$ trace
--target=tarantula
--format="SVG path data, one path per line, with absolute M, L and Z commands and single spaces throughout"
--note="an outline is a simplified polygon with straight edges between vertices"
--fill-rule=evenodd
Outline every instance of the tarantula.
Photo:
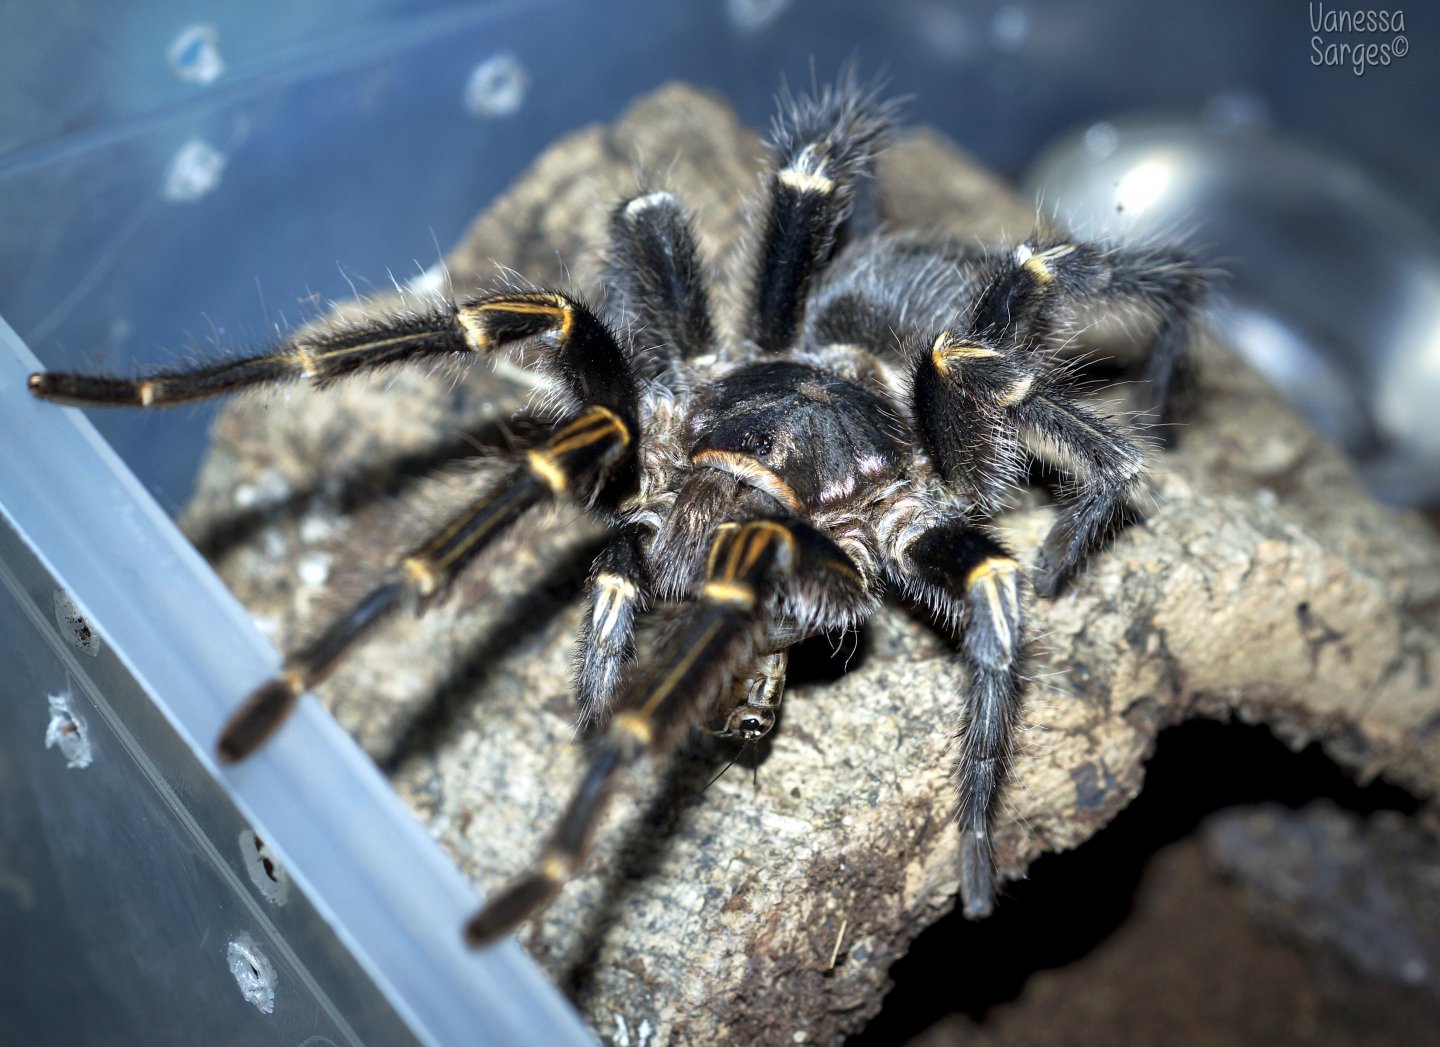
M 673 754 L 696 725 L 750 745 L 774 727 L 792 644 L 815 634 L 858 628 L 892 586 L 954 636 L 968 683 L 955 730 L 963 912 L 978 919 L 992 911 L 996 884 L 989 829 L 1010 764 L 1023 690 L 1027 588 L 1049 598 L 1137 507 L 1145 460 L 1132 434 L 1078 401 L 1073 370 L 1059 357 L 1083 306 L 1141 305 L 1159 320 L 1146 360 L 1149 419 L 1160 417 L 1204 287 L 1198 268 L 1167 247 L 1107 247 L 1036 234 L 1020 245 L 984 250 L 940 237 L 883 231 L 872 191 L 873 164 L 896 119 L 897 106 L 847 72 L 835 85 L 794 98 L 784 94 L 772 130 L 742 331 L 717 331 L 692 222 L 676 195 L 646 187 L 611 214 L 603 310 L 563 291 L 509 287 L 429 309 L 296 334 L 262 354 L 132 378 L 37 372 L 28 383 L 34 396 L 72 404 L 158 407 L 303 379 L 319 387 L 384 368 L 516 356 L 553 381 L 540 435 L 502 458 L 485 493 L 401 555 L 378 585 L 307 643 L 286 653 L 280 674 L 254 691 L 224 729 L 217 748 L 225 762 L 251 755 L 352 648 L 401 608 L 424 611 L 479 553 L 538 506 L 572 498 L 609 524 L 612 535 L 595 561 L 575 663 L 580 722 L 597 733 L 582 780 L 531 869 L 489 901 L 465 928 L 471 944 L 493 942 L 546 905 L 579 870 L 622 768 Z M 1058 515 L 1030 577 L 986 524 L 1035 460 L 1059 470 Z M 646 656 L 636 643 L 637 620 L 655 604 L 675 604 Z

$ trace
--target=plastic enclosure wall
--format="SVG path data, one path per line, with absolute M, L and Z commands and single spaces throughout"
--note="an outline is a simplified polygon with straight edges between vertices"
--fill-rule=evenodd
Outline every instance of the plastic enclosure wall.
M 1432 47 L 1363 77 L 1310 65 L 1304 6 L 1217 0 L 1158 17 L 1136 0 L 1032 0 L 1016 3 L 729 0 L 596 4 L 573 0 L 366 0 L 351 4 L 254 0 L 246 5 L 76 2 L 0 5 L 0 311 L 53 368 L 130 372 L 263 341 L 355 292 L 417 277 L 547 143 L 675 77 L 721 90 L 752 126 L 768 121 L 780 77 L 799 87 L 858 56 L 864 74 L 887 69 L 914 125 L 935 124 L 991 166 L 1013 173 L 1059 132 L 1138 109 L 1251 114 L 1359 160 L 1437 216 L 1432 182 L 1440 125 L 1429 113 Z M 144 490 L 177 512 L 189 498 L 213 408 L 95 413 L 92 418 L 145 484 L 143 490 L 79 413 L 31 402 L 22 383 L 35 361 L 0 323 L 0 935 L 0 1043 L 566 1043 L 587 1035 L 510 947 L 475 956 L 462 951 L 458 926 L 476 899 L 380 777 L 312 701 L 260 757 L 217 782 L 210 749 L 223 716 L 276 665 L 276 655 Z M 529 89 L 512 115 L 478 114 L 469 99 L 473 73 L 498 56 L 517 60 Z M 248 832 L 259 834 L 295 882 L 283 908 L 267 900 L 265 875 Z M 200 18 L 217 33 L 223 69 L 173 47 Z M 209 175 L 171 190 L 171 174 L 197 144 Z M 56 605 L 57 592 L 79 605 L 98 647 Z M 261 1004 L 273 978 L 273 1010 L 266 1015 L 242 995 L 232 964 Z M 84 719 L 90 762 L 73 732 L 69 714 Z
M 35 402 L 24 382 L 39 363 L 0 320 L 0 664 L 5 667 L 0 731 L 0 906 L 7 945 L 0 955 L 0 1038 L 9 1043 L 453 1044 L 592 1043 L 576 1015 L 512 943 L 476 954 L 464 949 L 459 928 L 477 902 L 473 891 L 373 766 L 311 696 L 303 700 L 294 721 L 260 755 L 220 775 L 210 753 L 227 712 L 279 664 L 275 654 L 215 575 L 79 412 Z M 272 863 L 257 861 L 257 835 Z

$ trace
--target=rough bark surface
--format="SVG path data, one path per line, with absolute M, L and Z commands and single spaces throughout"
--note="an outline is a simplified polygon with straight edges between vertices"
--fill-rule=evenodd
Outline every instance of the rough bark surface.
M 1018 877 L 1039 853 L 1074 847 L 1096 832 L 1141 789 L 1145 759 L 1160 728 L 1197 715 L 1264 722 L 1297 747 L 1315 739 L 1360 776 L 1382 775 L 1428 798 L 1440 788 L 1440 687 L 1434 678 L 1440 605 L 1440 547 L 1422 519 L 1373 505 L 1345 465 L 1250 369 L 1218 347 L 1200 346 L 1197 401 L 1173 450 L 1153 456 L 1156 504 L 1054 602 L 1036 602 L 1027 734 L 997 836 L 1004 875 Z M 701 793 L 728 753 L 705 743 L 663 775 L 638 775 L 605 825 L 585 874 L 520 938 L 604 1036 L 622 1044 L 834 1043 L 879 1010 L 891 962 L 955 900 L 957 848 L 945 750 L 965 684 L 944 640 L 902 607 L 889 605 L 832 659 L 822 646 L 796 662 L 781 722 L 754 775 L 738 766 Z M 424 618 L 403 620 L 357 652 L 320 693 L 481 891 L 492 891 L 527 864 L 574 784 L 583 750 L 574 740 L 568 678 L 579 593 L 599 533 L 568 508 L 503 545 Z M 303 638 L 471 487 L 473 470 L 419 483 L 414 478 L 481 443 L 504 445 L 506 419 L 528 390 L 483 368 L 461 378 L 403 371 L 315 396 L 305 389 L 239 401 L 224 412 L 188 528 L 281 647 Z M 716 272 L 733 277 L 746 228 L 740 203 L 757 185 L 759 141 L 716 99 L 674 86 L 637 103 L 616 125 L 585 130 L 555 144 L 471 230 L 447 261 L 456 294 L 496 283 L 498 262 L 536 283 L 569 287 L 596 298 L 597 255 L 612 202 L 635 189 L 641 165 L 691 203 Z M 891 227 L 941 228 L 988 243 L 1027 234 L 1034 212 L 934 134 L 910 134 L 884 157 L 879 187 Z M 1000 519 L 1010 542 L 1030 559 L 1053 511 L 1037 498 Z M 730 278 L 716 304 L 732 316 L 739 297 Z M 394 299 L 338 310 L 394 308 Z

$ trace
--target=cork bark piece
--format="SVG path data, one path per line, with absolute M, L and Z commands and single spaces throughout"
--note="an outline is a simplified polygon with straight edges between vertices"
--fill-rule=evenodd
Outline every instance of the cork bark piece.
M 1027 732 L 997 834 L 1004 875 L 1017 877 L 1038 854 L 1074 847 L 1101 829 L 1143 786 L 1143 762 L 1161 728 L 1198 715 L 1266 723 L 1296 746 L 1316 740 L 1361 776 L 1383 775 L 1427 798 L 1440 786 L 1440 686 L 1436 682 L 1440 547 L 1421 518 L 1375 506 L 1342 460 L 1227 350 L 1198 346 L 1199 391 L 1174 450 L 1153 456 L 1156 505 L 1144 523 L 1127 529 L 1056 602 L 1035 601 Z M 586 872 L 520 938 L 605 1037 L 641 1044 L 836 1042 L 879 1010 L 891 963 L 956 899 L 958 846 L 945 748 L 965 682 L 944 641 L 916 616 L 892 602 L 834 654 L 814 642 L 797 658 L 780 723 L 756 768 L 738 766 L 705 789 L 730 752 L 705 742 L 662 775 L 636 774 L 604 825 Z M 568 676 L 582 585 L 601 532 L 568 506 L 502 544 L 423 618 L 403 618 L 359 650 L 319 693 L 482 892 L 493 891 L 530 861 L 577 779 L 584 748 L 575 742 Z M 305 637 L 474 486 L 474 470 L 442 463 L 514 439 L 506 421 L 533 391 L 506 374 L 479 368 L 463 377 L 403 371 L 324 392 L 241 399 L 224 411 L 187 528 L 280 646 Z M 719 274 L 734 273 L 747 233 L 741 202 L 758 185 L 760 142 L 718 99 L 675 85 L 637 102 L 615 125 L 586 129 L 555 144 L 470 230 L 446 261 L 456 295 L 497 283 L 500 264 L 534 282 L 597 297 L 597 255 L 611 206 L 648 170 L 696 211 L 704 253 Z M 891 227 L 940 229 L 984 243 L 1026 235 L 1035 211 L 936 134 L 907 135 L 882 160 L 879 189 Z M 1028 563 L 1053 514 L 1037 497 L 998 522 Z M 722 322 L 732 321 L 738 294 L 717 295 Z M 352 308 L 394 309 L 393 298 Z

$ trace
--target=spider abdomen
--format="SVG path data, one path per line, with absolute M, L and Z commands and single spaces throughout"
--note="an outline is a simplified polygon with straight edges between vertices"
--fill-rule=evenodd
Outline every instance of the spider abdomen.
M 690 462 L 760 479 L 760 486 L 794 511 L 809 512 L 896 477 L 906 461 L 905 448 L 896 435 L 899 425 L 890 406 L 868 390 L 832 372 L 792 361 L 772 361 L 745 367 L 719 380 L 691 413 L 687 422 Z

